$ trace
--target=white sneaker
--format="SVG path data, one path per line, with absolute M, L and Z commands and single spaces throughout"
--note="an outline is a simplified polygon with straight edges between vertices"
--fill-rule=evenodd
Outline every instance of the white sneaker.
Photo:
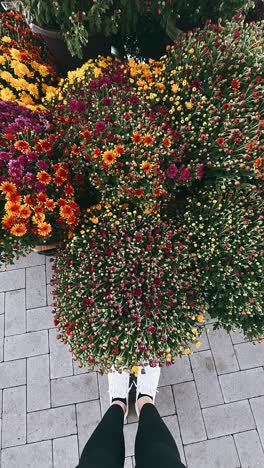
M 138 403 L 138 395 L 140 394 L 149 395 L 152 399 L 154 405 L 155 401 L 156 394 L 158 391 L 157 389 L 160 376 L 160 367 L 156 366 L 157 367 L 144 366 L 145 373 L 143 375 L 141 367 L 138 374 L 137 381 L 137 386 L 135 408 L 138 418 L 139 416 L 139 411 L 137 401 Z
M 109 391 L 108 389 L 110 400 L 110 406 L 112 403 L 112 399 L 119 398 L 126 399 L 127 403 L 126 408 L 126 412 L 124 416 L 124 422 L 126 419 L 128 414 L 129 408 L 129 392 L 132 385 L 129 387 L 130 376 L 129 372 L 122 371 L 120 374 L 113 366 L 112 371 L 108 373 L 108 377 Z

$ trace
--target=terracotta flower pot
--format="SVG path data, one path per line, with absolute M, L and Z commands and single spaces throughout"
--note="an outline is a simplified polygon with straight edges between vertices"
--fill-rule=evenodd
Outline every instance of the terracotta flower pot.
M 39 245 L 34 248 L 33 251 L 43 255 L 48 255 L 46 256 L 53 254 L 57 249 L 58 245 L 59 244 L 55 242 L 53 243 L 52 243 L 44 245 Z
M 83 48 L 83 59 L 80 59 L 71 55 L 68 49 L 65 41 L 62 35 L 59 31 L 55 31 L 44 29 L 32 23 L 30 25 L 32 32 L 40 35 L 43 39 L 54 58 L 58 69 L 64 76 L 68 71 L 78 68 L 89 59 L 97 57 L 98 54 L 105 55 L 110 55 L 111 51 L 111 43 L 107 38 L 99 34 L 93 35 L 89 37 L 89 44 Z

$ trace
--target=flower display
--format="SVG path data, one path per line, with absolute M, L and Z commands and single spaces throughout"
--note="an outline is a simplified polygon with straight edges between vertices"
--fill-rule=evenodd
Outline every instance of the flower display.
M 12 249 L 23 252 L 39 244 L 45 243 L 51 239 L 60 240 L 63 236 L 63 231 L 67 232 L 75 228 L 79 220 L 80 210 L 75 200 L 67 163 L 63 162 L 56 164 L 49 159 L 52 153 L 52 141 L 50 117 L 46 112 L 33 112 L 14 103 L 0 101 L 0 130 L 1 134 L 0 147 L 0 203 L 1 225 L 0 235 L 1 255 L 7 257 L 11 256 Z
M 98 223 L 92 225 L 84 221 L 80 234 L 75 235 L 67 248 L 57 255 L 55 269 L 55 294 L 54 322 L 58 327 L 59 338 L 68 343 L 79 364 L 107 372 L 112 365 L 125 366 L 132 370 L 133 365 L 172 364 L 176 355 L 190 354 L 189 341 L 200 345 L 198 338 L 203 326 L 206 304 L 199 286 L 199 273 L 195 274 L 197 257 L 191 255 L 188 238 L 184 241 L 173 225 L 168 221 L 161 220 L 159 216 L 143 216 L 130 212 L 118 214 L 110 205 L 95 207 L 103 212 Z
M 165 107 L 164 115 L 168 123 L 173 129 L 173 135 L 177 142 L 171 170 L 166 173 L 168 178 L 177 177 L 175 166 L 183 161 L 188 169 L 187 177 L 216 180 L 223 177 L 232 180 L 234 184 L 244 180 L 263 178 L 263 145 L 260 138 L 263 131 L 263 122 L 261 118 L 263 111 L 263 102 L 261 98 L 263 87 L 262 71 L 263 67 L 263 37 L 261 24 L 255 23 L 246 24 L 242 15 L 238 14 L 231 22 L 213 24 L 209 21 L 204 28 L 179 36 L 176 45 L 167 47 L 167 54 L 158 61 L 151 60 L 147 63 L 139 64 L 130 59 L 130 82 L 137 87 L 137 95 L 142 99 L 143 95 L 158 112 L 160 106 Z M 195 174 L 194 168 L 199 163 Z
M 58 78 L 52 60 L 48 55 L 44 45 L 40 38 L 36 35 L 32 33 L 24 18 L 19 14 L 13 11 L 0 14 L 0 99 L 6 101 L 12 101 L 31 109 L 45 110 L 41 99 L 46 95 L 53 91 L 58 82 Z

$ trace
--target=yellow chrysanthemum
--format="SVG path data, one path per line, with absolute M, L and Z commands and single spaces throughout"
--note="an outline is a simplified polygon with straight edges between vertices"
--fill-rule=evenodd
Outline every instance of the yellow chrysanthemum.
M 4 42 L 7 43 L 11 43 L 11 38 L 7 36 L 4 36 L 0 39 Z
M 7 88 L 2 88 L 0 92 L 0 99 L 6 101 L 15 101 L 16 99 L 15 95 L 14 94 L 11 90 Z
M 15 224 L 11 229 L 10 233 L 17 237 L 21 237 L 26 234 L 27 230 L 24 224 Z

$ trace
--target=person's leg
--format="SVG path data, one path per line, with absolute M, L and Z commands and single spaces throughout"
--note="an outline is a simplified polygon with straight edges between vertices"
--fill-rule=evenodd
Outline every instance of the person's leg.
M 136 464 L 136 468 L 187 468 L 181 462 L 178 448 L 174 439 L 167 427 L 161 418 L 155 406 L 151 403 L 145 403 L 140 413 L 138 430 L 136 438 L 135 452 Z
M 112 404 L 88 441 L 82 453 L 79 464 L 77 468 L 123 468 L 125 456 L 125 447 L 123 431 L 124 417 L 124 412 L 121 406 L 117 404 Z
M 136 468 L 185 468 L 181 462 L 179 452 L 176 443 L 167 427 L 163 421 L 154 405 L 160 374 L 160 367 L 155 367 L 145 366 L 144 372 L 140 372 L 137 379 L 136 411 L 139 416 L 139 425 L 136 440 L 135 450 Z

